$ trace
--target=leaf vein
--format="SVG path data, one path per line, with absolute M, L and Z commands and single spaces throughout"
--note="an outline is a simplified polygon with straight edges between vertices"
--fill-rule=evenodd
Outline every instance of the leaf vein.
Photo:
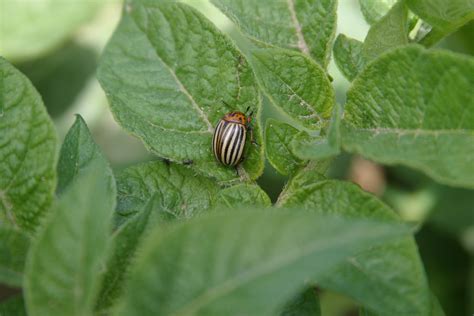
M 298 48 L 304 53 L 308 55 L 310 55 L 310 51 L 302 32 L 302 27 L 297 17 L 294 5 L 294 0 L 287 0 L 288 8 L 290 12 L 291 18 L 296 35 L 298 39 Z

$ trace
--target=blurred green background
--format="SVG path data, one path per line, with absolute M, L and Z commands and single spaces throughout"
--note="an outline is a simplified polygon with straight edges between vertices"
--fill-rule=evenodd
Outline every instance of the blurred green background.
M 97 142 L 115 169 L 119 170 L 129 165 L 148 160 L 154 159 L 139 141 L 125 133 L 115 122 L 109 111 L 106 98 L 95 76 L 100 54 L 120 18 L 121 0 L 0 0 L 0 53 L 29 77 L 42 96 L 49 112 L 55 123 L 61 140 L 74 120 L 74 113 L 82 114 Z M 402 167 L 383 167 L 359 157 L 342 154 L 333 163 L 330 169 L 331 177 L 351 180 L 380 197 L 408 221 L 423 223 L 416 236 L 432 289 L 439 299 L 447 315 L 471 315 L 474 311 L 474 191 L 454 188 L 438 184 L 416 171 Z M 339 0 L 337 33 L 342 33 L 363 41 L 369 27 L 363 17 L 357 0 Z M 185 0 L 202 12 L 222 30 L 231 36 L 243 51 L 246 47 L 246 41 L 232 23 L 206 0 Z M 470 55 L 474 55 L 474 23 L 471 22 L 438 44 L 439 47 Z M 334 293 L 321 292 L 323 315 L 356 315 L 357 311 L 353 302 Z M 275 201 L 287 179 L 279 174 L 267 162 L 264 175 L 257 181 Z M 349 84 L 332 61 L 329 67 L 338 102 L 343 103 Z M 268 101 L 264 99 L 262 125 L 268 117 L 286 120 Z

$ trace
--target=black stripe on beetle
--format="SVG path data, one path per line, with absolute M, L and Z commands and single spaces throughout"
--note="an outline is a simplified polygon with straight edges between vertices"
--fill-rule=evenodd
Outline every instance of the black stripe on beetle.
M 213 152 L 216 159 L 224 165 L 229 166 L 236 166 L 242 161 L 244 149 L 246 142 L 247 131 L 250 127 L 249 124 L 251 120 L 251 114 L 248 116 L 241 112 L 235 111 L 237 112 L 231 112 L 225 115 L 218 123 L 215 129 L 212 142 Z

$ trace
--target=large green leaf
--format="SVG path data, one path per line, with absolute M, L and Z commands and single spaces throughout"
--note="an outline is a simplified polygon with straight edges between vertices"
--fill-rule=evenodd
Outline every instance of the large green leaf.
M 131 215 L 143 209 L 149 199 L 156 195 L 159 200 L 159 208 L 173 218 L 189 218 L 200 212 L 211 208 L 214 198 L 219 190 L 219 186 L 212 180 L 201 176 L 197 176 L 193 170 L 185 166 L 175 164 L 171 164 L 163 161 L 155 161 L 130 167 L 126 169 L 117 176 L 118 198 L 117 212 L 119 216 L 126 217 Z
M 49 50 L 61 44 L 74 31 L 83 23 L 95 15 L 98 9 L 105 1 L 100 0 L 88 1 L 41 0 L 34 1 L 2 1 L 2 26 L 0 29 L 0 54 L 10 60 L 18 60 L 29 59 L 45 53 Z
M 126 4 L 123 16 L 119 25 L 107 47 L 101 60 L 98 73 L 99 80 L 108 96 L 113 114 L 120 125 L 141 139 L 148 148 L 161 157 L 178 162 L 192 161 L 195 169 L 206 175 L 215 177 L 219 180 L 229 180 L 238 178 L 234 168 L 227 168 L 218 163 L 213 156 L 211 143 L 214 127 L 224 114 L 230 111 L 239 110 L 243 112 L 249 107 L 257 114 L 257 119 L 253 121 L 254 133 L 257 143 L 261 143 L 261 135 L 258 119 L 258 114 L 260 107 L 260 98 L 253 74 L 246 60 L 227 37 L 196 10 L 184 4 L 164 1 L 135 0 Z M 252 179 L 258 178 L 263 169 L 263 148 L 248 144 L 243 166 Z
M 123 284 L 128 273 L 130 264 L 134 260 L 137 250 L 147 231 L 156 223 L 159 216 L 158 207 L 159 203 L 157 196 L 153 196 L 149 201 L 143 210 L 136 214 L 115 232 L 113 238 L 113 252 L 107 263 L 107 270 L 104 276 L 103 282 L 95 309 L 103 313 L 108 310 L 120 295 L 123 291 Z
M 290 143 L 299 132 L 299 130 L 288 124 L 271 119 L 268 119 L 266 123 L 265 136 L 266 156 L 271 165 L 280 173 L 284 175 L 289 175 L 298 169 L 303 163 L 303 161 L 294 155 L 291 151 Z
M 391 8 L 386 15 L 383 16 L 379 21 L 372 25 L 364 41 L 362 49 L 362 56 L 365 63 L 366 63 L 374 59 L 384 52 L 395 47 L 408 44 L 408 11 L 403 1 L 400 1 Z
M 107 186 L 111 193 L 106 195 L 114 200 L 115 185 L 112 171 L 100 150 L 99 146 L 95 144 L 85 122 L 81 116 L 77 114 L 75 122 L 65 137 L 60 153 L 58 164 L 58 184 L 57 191 L 60 195 L 75 179 L 88 170 L 91 166 L 95 167 L 99 164 L 101 164 L 107 178 L 108 182 Z
M 328 66 L 332 43 L 336 27 L 336 18 L 337 0 L 309 0 L 305 1 L 285 0 L 262 0 L 256 1 L 234 0 L 211 0 L 218 7 L 231 19 L 252 39 L 259 43 L 266 44 L 297 50 L 314 58 L 324 68 Z
M 108 187 L 108 178 L 103 169 L 103 165 L 98 164 L 96 168 L 91 167 L 66 190 L 59 201 L 54 207 L 43 228 L 30 248 L 26 264 L 25 291 L 27 305 L 29 315 L 90 315 L 94 305 L 109 247 L 111 223 L 114 205 L 110 203 L 110 191 Z
M 56 183 L 56 174 L 55 170 L 57 137 L 53 124 L 46 111 L 39 95 L 26 77 L 5 60 L 0 57 L 0 162 L 0 214 L 0 220 L 31 231 L 35 229 L 40 217 L 50 205 Z
M 0 284 L 5 284 L 12 286 L 21 287 L 23 279 L 23 271 L 27 252 L 29 245 L 29 239 L 27 235 L 18 229 L 10 226 L 6 223 L 0 222 Z
M 305 287 L 303 281 L 313 279 L 349 255 L 369 246 L 392 239 L 409 232 L 405 226 L 395 223 L 386 223 L 327 217 L 302 211 L 268 210 L 253 209 L 244 211 L 216 212 L 186 221 L 176 222 L 167 227 L 159 227 L 149 236 L 131 273 L 127 292 L 116 315 L 139 316 L 154 315 L 268 315 L 273 314 Z
M 257 49 L 252 51 L 252 64 L 261 85 L 271 101 L 279 108 L 295 120 L 304 126 L 311 129 L 318 129 L 323 126 L 330 117 L 335 98 L 334 91 L 328 78 L 323 69 L 309 58 L 300 53 L 288 50 L 276 48 L 265 48 L 263 49 Z
M 474 187 L 474 100 L 470 91 L 474 91 L 474 62 L 473 58 L 442 51 L 428 51 L 419 46 L 413 45 L 389 52 L 367 66 L 354 82 L 349 92 L 342 127 L 342 136 L 343 146 L 346 150 L 360 154 L 376 161 L 388 164 L 403 164 L 423 171 L 438 181 L 453 185 Z
M 352 81 L 362 69 L 364 65 L 362 54 L 363 43 L 355 39 L 347 37 L 343 34 L 339 34 L 336 39 L 334 46 L 334 58 L 337 66 L 344 76 L 350 81 Z
M 390 9 L 398 0 L 359 0 L 360 6 L 365 19 L 369 24 L 373 24 L 380 20 Z
M 251 184 L 238 184 L 230 187 L 222 188 L 213 180 L 196 174 L 191 168 L 162 161 L 155 161 L 130 167 L 121 172 L 117 177 L 118 194 L 117 219 L 119 224 L 132 215 L 142 210 L 147 203 L 155 194 L 158 198 L 157 207 L 164 216 L 170 219 L 187 219 L 219 205 L 236 207 L 240 205 L 253 205 L 270 206 L 269 196 L 258 186 Z
M 318 281 L 321 286 L 347 295 L 376 311 L 378 315 L 429 315 L 430 307 L 430 292 L 422 264 L 413 238 L 408 237 L 372 248 L 348 259 Z M 289 184 L 283 198 L 279 200 L 279 205 L 290 207 L 298 206 L 319 214 L 335 214 L 356 220 L 367 219 L 387 220 L 395 224 L 400 221 L 392 210 L 374 197 L 364 192 L 356 185 L 345 182 L 333 180 L 321 180 L 319 176 L 312 182 L 313 176 L 305 172 L 296 177 L 297 183 Z

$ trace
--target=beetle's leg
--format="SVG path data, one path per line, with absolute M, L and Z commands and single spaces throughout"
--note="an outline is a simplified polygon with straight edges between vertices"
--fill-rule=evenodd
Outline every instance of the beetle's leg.
M 253 129 L 249 124 L 247 127 L 248 132 L 249 130 L 250 135 L 250 139 L 251 143 L 257 146 L 259 146 L 259 144 L 255 141 Z
M 223 100 L 221 100 L 223 104 L 227 106 L 228 108 L 232 108 L 229 104 L 222 99 Z

